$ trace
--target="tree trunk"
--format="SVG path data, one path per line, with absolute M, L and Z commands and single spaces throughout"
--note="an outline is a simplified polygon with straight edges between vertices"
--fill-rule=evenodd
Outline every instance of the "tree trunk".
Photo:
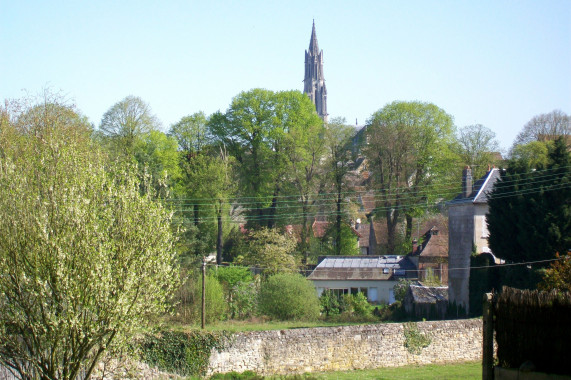
M 407 214 L 406 216 L 406 220 L 405 239 L 406 243 L 410 243 L 412 240 L 413 216 Z

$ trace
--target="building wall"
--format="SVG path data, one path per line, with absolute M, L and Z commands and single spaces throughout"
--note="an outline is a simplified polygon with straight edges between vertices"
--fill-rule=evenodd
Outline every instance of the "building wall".
M 449 206 L 449 258 L 448 263 L 450 269 L 448 273 L 449 299 L 451 303 L 455 301 L 457 305 L 463 305 L 468 312 L 469 302 L 469 279 L 470 257 L 474 240 L 475 223 L 474 212 L 474 207 L 472 202 L 466 202 Z M 456 268 L 466 268 L 466 270 L 461 270 Z
M 474 204 L 474 226 L 475 230 L 474 237 L 474 243 L 476 244 L 477 252 L 480 253 L 485 252 L 489 252 L 488 243 L 487 239 L 489 235 L 488 229 L 486 223 L 486 215 L 489 209 L 488 204 Z
M 371 299 L 371 293 L 369 289 L 368 294 L 367 294 L 369 301 L 380 303 L 389 303 L 394 302 L 394 295 L 392 291 L 397 281 L 387 280 L 378 281 L 356 280 L 350 281 L 340 280 L 312 280 L 319 296 L 326 289 L 340 289 L 361 288 L 365 287 L 368 289 L 373 288 L 377 288 L 377 301 Z
M 420 322 L 411 324 L 391 323 L 370 325 L 247 332 L 234 334 L 230 339 L 226 348 L 220 351 L 212 350 L 207 374 L 219 373 L 251 371 L 264 375 L 379 368 L 419 364 L 439 364 L 481 360 L 482 350 L 482 321 L 478 319 Z M 405 330 L 415 325 L 419 331 L 430 339 L 430 344 L 418 354 L 412 353 L 405 346 Z

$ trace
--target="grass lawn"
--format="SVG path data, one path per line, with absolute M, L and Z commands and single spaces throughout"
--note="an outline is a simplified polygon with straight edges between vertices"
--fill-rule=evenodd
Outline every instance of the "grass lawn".
M 409 366 L 392 368 L 384 368 L 372 370 L 364 370 L 344 372 L 337 372 L 312 374 L 316 379 L 323 380 L 348 380 L 352 379 L 359 380 L 374 380 L 407 379 L 420 379 L 424 380 L 435 379 L 449 380 L 458 379 L 481 379 L 482 375 L 482 367 L 481 362 L 471 362 L 467 363 L 442 365 Z
M 275 376 L 267 377 L 263 379 L 274 380 L 406 380 L 440 380 L 481 379 L 482 375 L 481 361 L 464 363 L 440 365 L 409 366 L 390 368 L 384 368 L 368 370 L 361 370 L 337 372 L 320 372 L 301 375 Z M 224 377 L 217 377 L 217 379 L 224 380 L 230 380 L 239 379 L 241 380 L 260 379 L 260 377 L 244 377 L 240 376 L 234 377 L 228 375 Z

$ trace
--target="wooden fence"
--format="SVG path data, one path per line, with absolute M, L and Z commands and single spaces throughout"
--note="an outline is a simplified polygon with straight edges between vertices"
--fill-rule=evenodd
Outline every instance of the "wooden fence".
M 497 357 L 500 368 L 518 368 L 525 363 L 533 366 L 535 371 L 554 374 L 571 375 L 571 366 L 568 361 L 571 356 L 571 294 L 554 291 L 550 292 L 522 290 L 504 287 L 499 294 L 486 294 L 484 298 L 484 326 L 483 367 L 484 379 L 493 379 L 493 346 L 494 332 L 497 345 Z

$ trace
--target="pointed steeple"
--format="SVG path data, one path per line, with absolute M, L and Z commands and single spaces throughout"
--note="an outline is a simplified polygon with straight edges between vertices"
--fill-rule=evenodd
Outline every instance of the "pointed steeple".
M 319 50 L 316 33 L 315 23 L 313 19 L 313 23 L 309 49 L 305 51 L 305 66 L 304 91 L 310 98 L 315 105 L 318 115 L 326 122 L 328 121 L 327 104 L 327 92 L 323 72 L 323 51 Z
M 313 24 L 311 38 L 310 40 L 309 51 L 314 54 L 312 55 L 316 55 L 319 53 L 319 49 L 316 34 L 315 23 L 313 19 Z

